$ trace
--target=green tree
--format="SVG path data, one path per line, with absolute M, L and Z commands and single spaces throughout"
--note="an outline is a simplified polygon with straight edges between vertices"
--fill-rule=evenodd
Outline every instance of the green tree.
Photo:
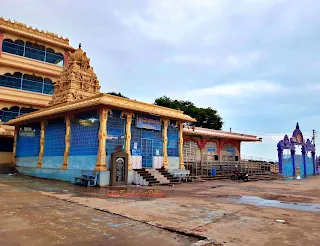
M 178 109 L 184 111 L 184 113 L 196 119 L 198 121 L 194 123 L 190 123 L 190 125 L 193 125 L 197 127 L 201 127 L 218 130 L 221 130 L 223 125 L 223 121 L 221 117 L 219 115 L 217 111 L 209 107 L 207 108 L 199 108 L 195 106 L 192 102 L 188 101 L 178 100 L 174 100 L 166 96 L 162 96 L 162 97 L 156 99 L 154 104 L 160 106 L 166 107 L 174 109 Z
M 114 92 L 108 92 L 110 93 L 106 93 L 108 94 L 120 97 L 127 98 L 129 97 L 126 97 L 120 93 Z

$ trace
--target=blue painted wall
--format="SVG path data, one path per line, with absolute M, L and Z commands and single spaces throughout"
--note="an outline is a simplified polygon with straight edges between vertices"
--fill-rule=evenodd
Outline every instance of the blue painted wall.
M 63 118 L 59 118 L 61 119 L 57 119 L 49 121 L 45 128 L 45 136 L 44 151 L 44 155 L 45 157 L 52 156 L 64 156 L 65 144 L 66 125 Z
M 17 145 L 16 156 L 19 157 L 36 157 L 39 155 L 40 147 L 40 124 L 35 124 L 37 125 L 25 126 L 21 127 L 17 139 Z
M 38 157 L 18 157 L 16 160 L 16 164 L 17 166 L 26 167 L 36 167 L 38 162 Z
M 45 168 L 55 168 L 60 169 L 63 163 L 63 161 L 64 157 L 62 156 L 49 156 L 47 157 L 43 157 L 42 162 L 42 167 Z
M 90 155 L 86 156 L 69 156 L 68 159 L 68 169 L 81 170 L 92 170 L 94 169 L 96 165 L 97 157 L 96 155 Z

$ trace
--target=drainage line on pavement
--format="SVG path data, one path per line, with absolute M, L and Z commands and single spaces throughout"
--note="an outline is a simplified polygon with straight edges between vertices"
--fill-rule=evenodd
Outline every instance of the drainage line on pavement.
M 159 228 L 182 235 L 196 238 L 202 240 L 211 240 L 211 238 L 204 235 L 195 234 L 195 233 L 178 230 L 173 228 L 155 224 L 155 223 L 150 222 L 133 218 L 126 216 L 125 215 L 113 212 L 103 209 L 95 207 L 88 205 L 78 203 L 73 201 L 69 199 L 61 198 L 46 194 L 40 193 L 46 196 L 54 198 L 60 200 L 66 201 L 72 203 L 77 204 L 81 206 L 87 207 L 104 212 L 105 212 L 119 216 L 135 221 Z

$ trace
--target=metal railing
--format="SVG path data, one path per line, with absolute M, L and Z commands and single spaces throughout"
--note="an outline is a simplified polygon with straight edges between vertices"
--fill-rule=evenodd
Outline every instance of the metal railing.
M 278 165 L 270 163 L 260 163 L 245 161 L 238 162 L 232 161 L 234 162 L 227 162 L 212 161 L 208 162 L 189 162 L 185 163 L 185 168 L 190 171 L 190 176 L 211 177 L 215 175 L 213 174 L 215 170 L 216 175 L 226 176 L 231 175 L 234 171 L 245 172 L 251 174 L 263 174 L 278 173 Z
M 15 43 L 9 42 L 4 40 L 2 44 L 2 51 L 5 52 L 37 60 L 42 61 L 61 66 L 64 66 L 64 59 L 63 55 L 55 54 L 47 51 L 47 49 L 43 50 L 37 49 L 30 47 L 26 46 L 26 44 L 22 45 Z
M 19 78 L 10 76 L 2 75 L 0 77 L 0 86 L 1 86 L 18 89 L 35 92 L 52 95 L 54 90 L 54 88 L 53 84 L 48 83 L 43 80 L 43 82 L 25 79 L 24 80 L 23 76 Z

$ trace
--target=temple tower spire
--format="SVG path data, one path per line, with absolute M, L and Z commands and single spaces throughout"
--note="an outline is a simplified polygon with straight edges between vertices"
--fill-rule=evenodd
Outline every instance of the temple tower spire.
M 49 106 L 70 102 L 88 97 L 93 96 L 100 93 L 100 85 L 96 75 L 90 65 L 90 59 L 86 56 L 86 52 L 81 49 L 81 44 L 79 44 L 79 48 L 74 52 L 70 54 L 70 59 L 68 65 L 62 73 L 54 86 L 54 93 L 52 99 L 49 103 Z

